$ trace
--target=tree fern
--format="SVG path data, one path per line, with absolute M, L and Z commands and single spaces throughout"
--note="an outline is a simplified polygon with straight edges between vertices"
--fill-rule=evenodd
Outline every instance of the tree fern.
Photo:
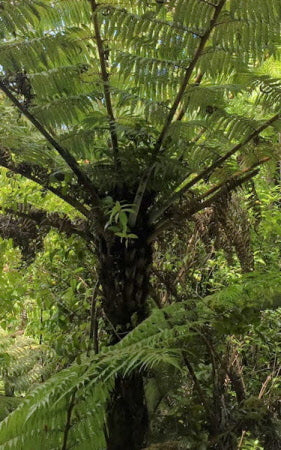
M 43 227 L 38 215 L 67 233 L 78 233 L 96 253 L 99 261 L 99 277 L 103 292 L 102 307 L 111 324 L 125 335 L 147 316 L 150 268 L 153 255 L 152 243 L 163 231 L 172 226 L 179 200 L 185 201 L 185 219 L 189 220 L 198 212 L 227 198 L 229 194 L 257 174 L 258 166 L 268 161 L 268 153 L 258 138 L 272 128 L 278 131 L 280 126 L 279 93 L 274 77 L 264 77 L 260 70 L 265 59 L 278 58 L 281 11 L 279 1 L 243 0 L 173 0 L 169 2 L 135 2 L 111 0 L 106 4 L 98 4 L 95 0 L 85 1 L 72 0 L 12 2 L 5 0 L 1 4 L 0 87 L 5 97 L 1 97 L 1 111 L 9 126 L 2 121 L 0 127 L 0 164 L 13 173 L 27 178 L 71 205 L 77 212 L 85 217 L 82 230 L 58 211 L 50 215 L 35 208 L 29 215 L 35 226 Z M 120 349 L 120 356 L 115 360 L 109 350 L 97 358 L 97 364 L 75 365 L 74 381 L 67 389 L 68 401 L 81 394 L 77 384 L 82 379 L 90 386 L 92 380 L 113 382 L 116 373 L 129 375 L 130 371 L 166 362 L 177 366 L 182 356 L 178 350 L 178 343 L 187 336 L 192 341 L 194 333 L 180 321 L 170 328 L 160 313 L 158 319 L 164 324 L 161 333 L 150 320 L 143 325 L 151 328 L 149 338 L 134 356 L 125 347 L 132 335 L 113 348 Z M 106 204 L 109 198 L 113 209 L 117 203 L 131 205 L 122 220 L 130 228 L 128 235 L 107 226 Z M 141 391 L 138 409 L 145 414 Z M 59 402 L 62 411 L 66 404 L 66 393 Z M 63 446 L 64 439 L 57 429 L 57 441 Z M 50 396 L 59 397 L 50 383 Z M 166 351 L 161 344 L 161 339 L 171 345 Z M 112 342 L 117 337 L 111 330 Z

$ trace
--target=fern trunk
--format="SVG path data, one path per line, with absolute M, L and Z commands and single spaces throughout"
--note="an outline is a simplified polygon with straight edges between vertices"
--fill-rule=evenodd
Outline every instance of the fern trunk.
M 100 280 L 102 287 L 104 296 L 103 301 L 103 308 L 107 319 L 116 331 L 112 341 L 116 341 L 118 333 L 120 338 L 133 328 L 136 324 L 141 322 L 147 315 L 146 305 L 149 283 L 149 270 L 152 256 L 151 247 L 145 243 L 145 239 L 138 238 L 126 246 L 126 242 L 121 242 L 120 239 L 115 239 L 113 243 L 103 241 L 100 250 Z
M 107 428 L 108 426 L 107 439 L 107 450 L 139 450 L 144 447 L 148 428 L 148 415 L 144 392 L 143 378 L 141 374 L 135 373 L 128 377 L 119 377 L 116 379 L 115 386 L 108 409 Z
M 103 291 L 103 309 L 109 326 L 108 328 L 111 335 L 111 343 L 113 344 L 122 338 L 148 315 L 146 302 L 149 289 L 149 275 L 152 256 L 152 249 L 146 242 L 146 233 L 141 237 L 139 232 L 139 238 L 128 243 L 116 238 L 111 242 L 102 241 L 99 254 L 100 264 L 100 280 Z M 148 414 L 145 399 L 143 379 L 142 374 L 134 373 L 129 376 L 117 378 L 108 409 L 107 430 L 107 450 L 135 450 L 143 448 L 148 428 Z

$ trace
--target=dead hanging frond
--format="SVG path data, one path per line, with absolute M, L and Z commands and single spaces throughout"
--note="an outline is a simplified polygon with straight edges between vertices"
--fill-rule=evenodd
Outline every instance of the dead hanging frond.
M 64 233 L 68 236 L 75 234 L 79 235 L 86 239 L 88 234 L 86 230 L 87 226 L 85 221 L 81 219 L 72 222 L 67 215 L 54 212 L 50 213 L 44 210 L 36 208 L 29 204 L 17 204 L 15 208 L 1 208 L 4 214 L 0 214 L 0 236 L 4 239 L 13 239 L 14 244 L 21 249 L 23 258 L 27 262 L 32 261 L 38 251 L 42 250 L 43 246 L 43 240 L 52 227 Z
M 251 246 L 250 225 L 249 217 L 247 211 L 242 206 L 238 195 L 232 194 L 227 201 L 224 199 L 218 199 L 214 206 L 214 210 L 217 217 L 222 226 L 229 241 L 234 248 L 240 263 L 243 272 L 248 272 L 254 270 L 254 260 L 253 251 Z
M 27 109 L 32 105 L 32 101 L 34 98 L 34 94 L 32 91 L 32 87 L 26 71 L 22 70 L 14 72 L 7 71 L 6 76 L 2 77 L 2 81 L 13 93 L 22 98 L 22 103 Z
M 4 239 L 12 239 L 15 246 L 18 246 L 21 250 L 23 259 L 26 261 L 32 261 L 38 251 L 42 250 L 43 246 L 43 237 L 47 234 L 48 230 L 38 229 L 35 222 L 30 219 L 21 217 L 14 217 L 10 214 L 0 215 L 0 236 Z
M 254 226 L 255 230 L 256 230 L 260 223 L 262 218 L 261 206 L 261 202 L 256 189 L 255 183 L 253 179 L 251 179 L 246 186 L 246 188 L 248 188 L 249 195 L 248 200 L 248 204 L 252 211 L 254 220 Z
M 215 251 L 222 249 L 224 251 L 227 262 L 230 266 L 233 265 L 233 258 L 234 252 L 233 247 L 228 238 L 223 227 L 218 219 L 213 207 L 208 207 L 203 212 L 195 214 L 193 217 L 196 229 L 204 245 L 207 254 L 211 254 Z
M 222 249 L 225 253 L 228 264 L 233 265 L 233 254 L 236 253 L 240 263 L 243 272 L 248 272 L 253 270 L 254 264 L 253 252 L 251 247 L 250 228 L 250 223 L 248 213 L 241 203 L 238 195 L 233 193 L 226 192 L 216 199 L 213 205 L 201 212 L 194 215 L 193 218 L 196 228 L 198 231 L 208 253 L 212 251 Z

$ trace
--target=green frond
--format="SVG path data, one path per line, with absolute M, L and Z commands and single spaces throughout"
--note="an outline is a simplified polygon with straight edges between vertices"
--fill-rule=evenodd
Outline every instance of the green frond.
M 43 11 L 46 12 L 46 2 L 44 5 L 43 1 L 27 0 L 23 2 L 19 0 L 11 3 L 9 0 L 3 0 L 1 3 L 1 16 L 0 35 L 6 32 L 13 33 L 17 30 L 24 33 L 32 26 L 38 25 L 40 20 L 40 15 Z
M 108 146 L 109 128 L 101 76 L 99 57 L 92 19 L 91 3 L 86 0 L 58 0 L 53 6 L 47 1 L 28 0 L 28 2 L 16 2 L 14 10 L 6 0 L 3 15 L 11 18 L 14 28 L 5 31 L 0 46 L 1 70 L 12 87 L 15 87 L 15 74 L 24 74 L 30 99 L 20 89 L 17 95 L 28 102 L 29 109 L 43 125 L 51 128 L 60 142 L 79 159 L 94 161 L 99 154 L 112 160 L 113 155 Z M 183 78 L 200 42 L 200 38 L 207 30 L 214 11 L 213 3 L 196 0 L 174 0 L 159 8 L 155 3 L 144 6 L 142 2 L 126 3 L 112 0 L 105 4 L 99 4 L 95 13 L 99 21 L 109 78 L 109 87 L 120 146 L 120 158 L 124 161 L 139 157 L 139 147 L 122 144 L 127 140 L 133 142 L 139 131 L 138 120 L 146 121 L 146 142 L 152 143 L 164 124 Z M 232 142 L 252 129 L 251 117 L 234 117 L 231 110 L 231 98 L 246 94 L 250 84 L 246 77 L 240 85 L 235 85 L 233 80 L 238 73 L 251 71 L 253 64 L 276 52 L 280 17 L 280 9 L 273 0 L 266 4 L 260 0 L 255 3 L 256 9 L 249 8 L 252 1 L 246 7 L 238 6 L 232 1 L 226 3 L 197 63 L 180 105 L 186 112 L 184 120 L 188 125 L 172 125 L 166 137 L 171 139 L 170 161 L 163 170 L 170 172 L 174 164 L 176 145 L 181 143 L 188 165 L 197 169 L 206 156 L 222 153 L 228 141 Z M 23 128 L 17 126 L 14 137 L 9 131 L 1 135 L 2 144 L 21 156 L 33 161 L 42 157 L 54 162 L 53 153 L 47 150 L 41 138 L 30 138 L 22 120 Z M 263 98 L 259 95 L 258 100 L 266 110 L 277 107 L 280 96 L 277 83 L 264 80 Z M 191 142 L 200 131 L 200 125 L 196 127 L 196 121 L 203 121 L 202 127 L 206 130 L 204 138 L 195 147 Z M 200 87 L 193 84 L 198 73 L 205 73 Z M 209 107 L 216 111 L 212 114 L 206 113 Z M 142 170 L 147 157 L 141 158 Z M 261 86 L 253 85 L 256 92 Z M 132 179 L 140 174 L 139 168 Z M 260 21 L 260 16 L 269 19 Z M 142 146 L 142 153 L 148 152 Z
M 93 129 L 85 129 L 78 127 L 73 127 L 67 132 L 60 135 L 58 141 L 63 145 L 67 147 L 78 160 L 88 160 L 92 162 L 98 160 L 102 157 L 106 155 L 105 149 L 99 147 L 99 142 L 98 138 L 108 132 L 107 123 L 104 122 L 104 117 L 101 117 L 101 121 L 94 126 L 95 123 L 93 119 Z
M 143 86 L 146 80 L 146 90 L 147 94 L 160 98 L 164 101 L 170 97 L 179 81 L 182 78 L 184 67 L 180 62 L 159 59 L 150 57 L 146 57 L 123 52 L 119 52 L 116 56 L 116 62 L 120 75 L 120 79 L 123 81 L 134 81 L 137 87 L 139 86 Z
M 185 0 L 179 0 L 174 3 L 176 4 L 174 16 L 174 22 L 184 24 L 185 26 L 194 28 L 201 31 L 202 35 L 207 24 L 210 22 L 214 8 L 206 2 L 201 2 L 197 0 L 193 0 L 189 1 Z
M 66 34 L 61 33 L 45 33 L 42 35 L 31 35 L 28 40 L 26 39 L 15 39 L 1 44 L 0 49 L 0 56 L 2 65 L 4 66 L 6 70 L 17 71 L 22 69 L 29 70 L 38 70 L 38 66 L 43 70 L 52 66 L 53 64 L 66 65 L 71 57 L 74 57 L 81 52 L 81 43 L 79 44 L 75 41 L 74 37 L 69 38 Z
M 0 377 L 6 386 L 11 388 L 17 393 L 24 393 L 29 390 L 31 385 L 39 382 L 46 371 L 46 367 L 53 354 L 46 346 L 36 344 L 33 339 L 23 336 L 17 336 L 16 338 L 12 338 L 3 333 L 0 337 L 0 347 L 1 351 L 0 356 Z
M 90 22 L 91 18 L 91 11 L 90 6 L 88 0 L 66 0 L 60 1 L 62 0 L 56 2 L 56 6 L 57 18 L 59 18 L 62 24 L 68 26 L 77 26 L 83 25 Z
M 151 55 L 173 59 L 180 56 L 184 48 L 189 48 L 194 46 L 194 33 L 196 33 L 195 27 L 189 28 L 185 27 L 182 23 L 172 20 L 172 16 L 168 15 L 167 20 L 159 19 L 153 9 L 149 12 L 147 9 L 141 14 L 137 14 L 127 9 L 118 7 L 111 5 L 100 5 L 99 10 L 104 26 L 104 33 L 118 42 L 121 41 L 128 48 L 133 48 L 145 56 Z M 178 45 L 175 49 L 176 41 Z
M 74 65 L 60 66 L 38 72 L 31 72 L 26 75 L 32 86 L 32 92 L 41 102 L 47 99 L 55 98 L 60 93 L 65 95 L 70 94 L 80 94 L 89 90 L 88 83 L 83 82 L 83 74 L 89 69 L 88 65 L 82 64 L 78 64 Z
M 210 120 L 211 124 L 212 122 L 214 132 L 222 130 L 229 141 L 234 140 L 239 140 L 244 137 L 250 134 L 253 130 L 257 129 L 260 123 L 251 118 L 246 117 L 241 115 L 228 113 L 221 109 L 217 109 Z
M 171 366 L 178 370 L 182 368 L 182 352 L 186 352 L 199 363 L 198 350 L 200 343 L 200 330 L 207 322 L 216 334 L 218 339 L 225 339 L 225 335 L 238 335 L 251 327 L 253 322 L 260 320 L 260 314 L 263 309 L 280 307 L 280 296 L 281 288 L 279 272 L 267 274 L 251 274 L 244 278 L 241 283 L 230 287 L 202 300 L 177 303 L 160 310 L 154 310 L 149 318 L 143 322 L 113 347 L 106 348 L 97 355 L 81 358 L 81 362 L 60 372 L 40 386 L 31 391 L 24 402 L 0 424 L 0 449 L 35 449 L 40 441 L 42 450 L 60 449 L 65 432 L 68 408 L 72 407 L 71 421 L 68 438 L 72 448 L 83 449 L 89 448 L 99 450 L 104 447 L 104 433 L 106 404 L 117 373 L 126 376 L 136 370 L 143 370 L 166 366 Z
M 168 113 L 169 109 L 167 102 L 163 101 L 164 100 L 159 101 L 155 100 L 151 97 L 147 96 L 141 94 L 142 89 L 136 86 L 132 87 L 128 86 L 128 89 L 126 90 L 114 86 L 111 90 L 113 95 L 116 99 L 116 103 L 118 107 L 120 107 L 121 111 L 127 111 L 130 115 L 130 117 L 134 116 L 142 118 L 145 117 L 145 119 L 156 125 L 162 123 L 163 117 Z
M 68 126 L 72 124 L 80 123 L 89 113 L 95 109 L 95 94 L 91 93 L 86 94 L 76 95 L 61 97 L 50 102 L 45 102 L 43 106 L 37 106 L 32 108 L 33 114 L 45 125 L 58 128 L 63 125 Z

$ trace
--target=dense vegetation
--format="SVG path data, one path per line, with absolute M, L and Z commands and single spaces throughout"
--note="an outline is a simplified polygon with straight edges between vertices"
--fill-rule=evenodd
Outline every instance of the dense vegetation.
M 0 5 L 0 187 L 1 308 L 0 321 L 0 449 L 81 449 L 112 450 L 157 449 L 281 449 L 280 366 L 281 283 L 280 278 L 281 223 L 280 196 L 281 71 L 280 46 L 281 5 L 279 0 L 134 0 L 109 0 L 106 4 L 90 0 L 1 0 Z

